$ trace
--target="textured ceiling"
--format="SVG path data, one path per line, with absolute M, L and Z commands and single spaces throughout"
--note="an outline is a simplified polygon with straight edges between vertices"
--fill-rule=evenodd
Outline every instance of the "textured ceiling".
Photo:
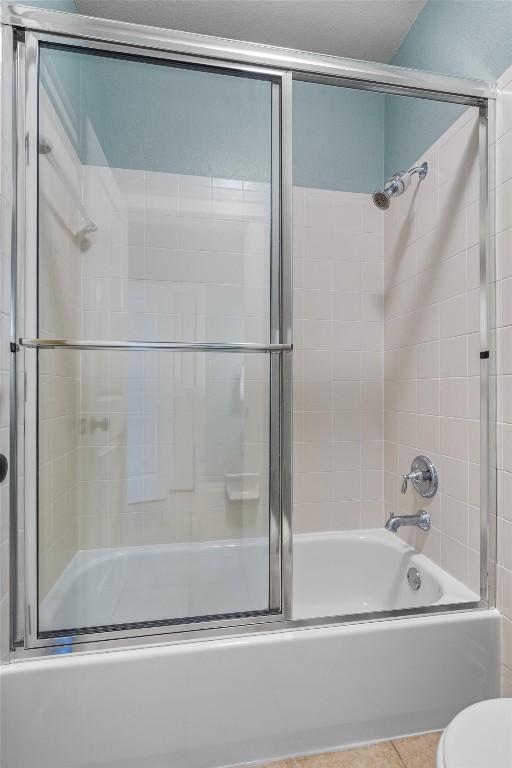
M 83 14 L 218 36 L 379 62 L 389 62 L 427 0 L 76 0 L 78 11 Z

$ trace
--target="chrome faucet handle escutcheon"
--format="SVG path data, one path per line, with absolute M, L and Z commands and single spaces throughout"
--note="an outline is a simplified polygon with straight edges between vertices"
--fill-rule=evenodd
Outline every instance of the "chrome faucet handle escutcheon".
M 438 485 L 438 475 L 437 470 L 433 463 L 428 457 L 420 455 L 415 458 L 412 463 L 410 472 L 403 475 L 401 490 L 402 495 L 406 493 L 409 481 L 411 482 L 420 496 L 427 498 L 433 497 L 437 491 Z

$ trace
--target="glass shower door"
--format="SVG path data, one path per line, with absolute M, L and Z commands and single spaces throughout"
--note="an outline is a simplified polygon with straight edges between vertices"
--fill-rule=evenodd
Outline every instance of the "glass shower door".
M 37 53 L 37 112 L 27 109 L 29 179 L 38 179 L 37 211 L 27 211 L 27 254 L 24 344 L 27 375 L 27 466 L 37 468 L 37 492 L 27 487 L 27 509 L 36 530 L 31 540 L 38 560 L 30 590 L 38 637 L 75 635 L 235 620 L 282 613 L 281 542 L 283 356 L 290 352 L 283 340 L 280 300 L 280 82 L 274 76 L 128 56 L 32 40 Z M 35 69 L 27 74 L 27 100 L 34 97 Z

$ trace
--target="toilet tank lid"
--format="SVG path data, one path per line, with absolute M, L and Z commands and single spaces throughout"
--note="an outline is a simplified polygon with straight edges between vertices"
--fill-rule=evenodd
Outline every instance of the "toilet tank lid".
M 444 768 L 482 768 L 488 766 L 494 768 L 512 768 L 512 698 L 504 698 L 483 701 L 473 705 L 459 713 L 448 726 L 444 735 L 443 746 Z

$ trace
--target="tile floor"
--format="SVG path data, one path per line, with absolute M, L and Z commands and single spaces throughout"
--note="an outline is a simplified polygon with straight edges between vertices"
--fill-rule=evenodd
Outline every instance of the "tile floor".
M 336 752 L 332 752 L 302 757 L 298 757 L 257 766 L 257 768 L 435 768 L 437 745 L 441 734 L 437 732 L 379 743 L 371 746 Z

